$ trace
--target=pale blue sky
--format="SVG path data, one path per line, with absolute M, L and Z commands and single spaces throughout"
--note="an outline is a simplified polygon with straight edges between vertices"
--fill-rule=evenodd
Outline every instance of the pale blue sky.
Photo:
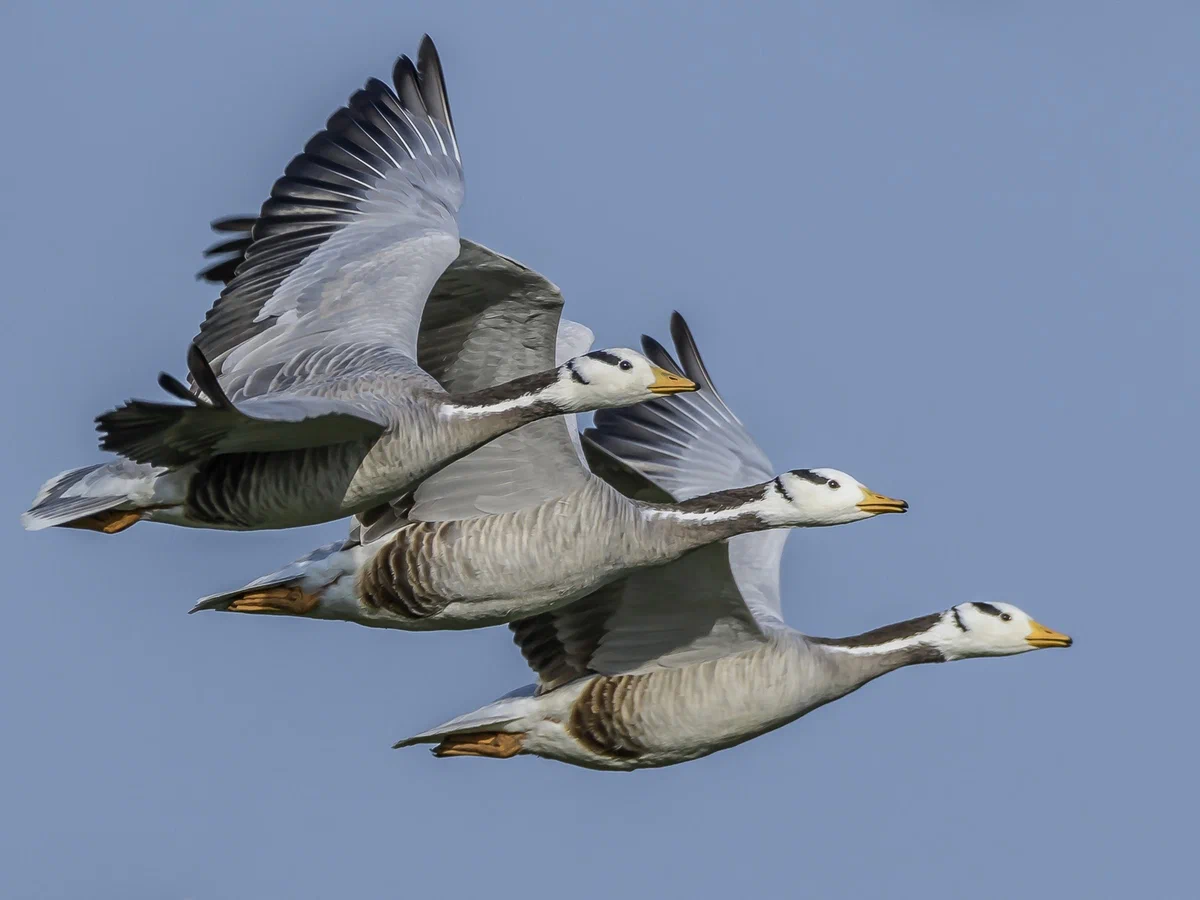
M 1002 3 L 612 4 L 456 2 L 208 3 L 15 3 L 0 12 L 5 294 L 4 613 L 0 639 L 0 896 L 38 898 L 613 897 L 730 895 L 735 889 L 813 897 L 1182 896 L 1191 876 L 1195 823 L 1195 524 L 1197 409 L 1200 9 L 1193 4 Z M 440 760 L 389 744 L 530 680 L 504 629 L 422 636 L 324 623 L 184 612 L 198 595 L 239 584 L 339 534 L 343 526 L 237 536 L 142 525 L 116 538 L 62 531 L 25 535 L 17 520 L 44 476 L 98 458 L 91 417 L 131 395 L 153 395 L 159 369 L 182 373 L 184 351 L 214 292 L 193 280 L 211 218 L 255 209 L 288 159 L 352 91 L 429 32 L 439 42 L 469 180 L 462 231 L 545 272 L 604 344 L 633 344 L 642 330 L 664 336 L 671 308 L 687 313 L 722 391 L 780 467 L 833 465 L 912 503 L 911 515 L 793 536 L 784 564 L 785 613 L 810 633 L 848 634 L 971 599 L 1006 599 L 1077 639 L 1073 650 L 903 670 L 762 739 L 689 765 L 622 776 L 538 761 Z

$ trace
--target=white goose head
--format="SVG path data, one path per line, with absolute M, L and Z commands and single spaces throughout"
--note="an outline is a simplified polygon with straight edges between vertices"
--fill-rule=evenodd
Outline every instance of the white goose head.
M 693 381 L 654 365 L 642 354 L 627 348 L 615 348 L 595 351 L 570 359 L 557 369 L 556 381 L 545 394 L 563 409 L 576 412 L 633 405 L 665 395 L 698 390 Z
M 773 524 L 784 526 L 830 526 L 848 523 L 886 513 L 905 513 L 908 508 L 907 502 L 877 494 L 846 473 L 829 468 L 791 470 L 782 474 L 768 484 L 762 505 L 761 517 Z
M 939 649 L 946 660 L 974 657 L 1012 655 L 1043 648 L 1068 647 L 1074 643 L 1069 636 L 1049 629 L 1034 620 L 1026 613 L 1014 605 L 1001 602 L 966 602 L 947 610 L 929 632 L 929 642 Z

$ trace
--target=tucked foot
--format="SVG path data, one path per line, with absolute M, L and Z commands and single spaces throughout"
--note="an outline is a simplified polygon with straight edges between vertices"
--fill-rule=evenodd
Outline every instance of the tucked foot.
M 142 519 L 144 513 L 134 510 L 107 510 L 102 512 L 61 524 L 59 527 L 72 528 L 95 531 L 107 534 L 115 534 L 132 526 Z
M 525 737 L 525 733 L 485 732 L 454 735 L 443 739 L 432 751 L 436 757 L 467 756 L 477 756 L 499 758 L 510 758 L 521 751 Z
M 318 597 L 304 592 L 299 587 L 277 587 L 247 592 L 229 601 L 227 605 L 219 608 L 234 612 L 294 615 L 305 615 L 318 605 Z

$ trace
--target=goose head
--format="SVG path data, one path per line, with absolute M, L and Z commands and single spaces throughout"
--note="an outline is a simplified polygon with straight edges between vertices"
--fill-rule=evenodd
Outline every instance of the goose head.
M 782 474 L 768 484 L 764 502 L 764 518 L 778 525 L 803 526 L 828 526 L 844 524 L 886 513 L 905 513 L 908 508 L 907 502 L 877 494 L 845 472 L 828 468 L 791 470 Z
M 939 649 L 947 660 L 989 656 L 1007 656 L 1044 648 L 1069 647 L 1073 642 L 1069 636 L 1049 629 L 1034 620 L 1026 613 L 1014 605 L 1002 602 L 966 602 L 947 610 L 930 631 L 930 642 Z
M 547 391 L 547 395 L 565 411 L 578 412 L 606 408 L 628 406 L 671 394 L 697 390 L 697 385 L 693 381 L 653 364 L 642 354 L 627 348 L 615 348 L 595 351 L 572 358 L 558 368 L 555 382 Z

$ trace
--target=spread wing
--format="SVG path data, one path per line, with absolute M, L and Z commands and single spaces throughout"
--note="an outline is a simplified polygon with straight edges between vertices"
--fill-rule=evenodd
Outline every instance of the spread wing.
M 459 253 L 456 214 L 463 197 L 462 169 L 440 63 L 432 41 L 423 39 L 416 64 L 402 55 L 395 67 L 391 86 L 373 78 L 330 118 L 326 126 L 288 166 L 251 226 L 250 239 L 234 238 L 209 252 L 244 254 L 231 273 L 228 259 L 203 273 L 212 280 L 230 279 L 194 339 L 230 396 L 258 393 L 295 358 L 318 347 L 340 346 L 348 349 L 386 346 L 415 362 L 418 330 L 425 301 L 437 279 Z M 236 233 L 246 220 L 221 222 Z
M 779 565 L 787 530 L 744 535 L 706 546 L 664 566 L 643 569 L 561 609 L 511 624 L 515 641 L 538 677 L 538 691 L 547 691 L 588 674 L 616 674 L 686 665 L 731 654 L 763 641 L 767 630 L 782 622 L 779 599 Z M 773 473 L 768 459 L 718 394 L 684 319 L 677 313 L 672 318 L 671 331 L 682 366 L 657 342 L 644 338 L 644 348 L 654 363 L 691 379 L 701 387 L 695 392 L 623 409 L 598 411 L 594 426 L 584 435 L 584 447 L 591 470 L 628 496 L 652 502 L 682 500 L 735 485 L 766 481 Z
M 231 234 L 235 237 L 227 237 L 206 249 L 203 255 L 208 259 L 219 257 L 216 261 L 208 263 L 206 268 L 197 273 L 196 279 L 226 285 L 232 280 L 239 265 L 244 261 L 246 252 L 252 241 L 251 235 L 256 220 L 255 216 L 231 216 L 222 219 L 214 220 L 210 226 L 217 234 Z
M 563 303 L 561 292 L 552 282 L 518 262 L 481 245 L 462 239 L 458 255 L 435 284 L 421 318 L 417 358 L 420 366 L 452 393 L 465 393 L 484 389 L 555 365 L 555 349 Z
M 744 604 L 729 570 L 729 556 L 723 543 L 706 546 L 673 563 L 639 571 L 559 610 L 510 624 L 515 642 L 538 677 L 539 691 L 547 691 L 587 674 L 616 674 L 685 665 L 729 655 L 765 639 L 763 631 Z
M 730 552 L 725 542 L 708 545 L 664 566 L 643 569 L 562 608 L 511 624 L 515 642 L 538 677 L 538 691 L 546 692 L 587 674 L 616 674 L 679 666 L 728 655 L 765 640 L 763 630 L 744 600 L 730 566 Z M 658 489 L 632 470 L 624 469 L 609 457 L 599 457 L 596 471 L 626 495 L 656 500 Z
M 697 391 L 621 409 L 599 411 L 585 437 L 590 459 L 602 453 L 629 467 L 677 501 L 728 488 L 767 481 L 776 474 L 768 458 L 721 397 L 701 357 L 694 338 L 682 315 L 673 313 L 670 330 L 682 366 L 657 341 L 643 337 L 644 351 L 655 364 L 688 377 L 700 386 Z M 783 547 L 791 530 L 779 529 L 734 537 L 728 541 L 731 569 L 742 597 L 757 618 L 782 620 L 779 575 Z
M 174 467 L 214 455 L 308 448 L 360 439 L 376 440 L 386 428 L 388 407 L 385 399 L 366 392 L 347 397 L 277 393 L 232 402 L 194 343 L 188 353 L 189 371 L 196 393 L 165 372 L 159 378 L 160 386 L 182 403 L 133 400 L 96 418 L 103 448 L 137 462 Z
M 593 336 L 587 327 L 560 318 L 563 302 L 559 288 L 534 270 L 478 244 L 463 239 L 459 254 L 437 283 L 425 308 L 418 344 L 418 363 L 451 393 L 476 391 L 545 369 L 589 350 Z M 364 542 L 372 541 L 410 519 L 437 521 L 475 517 L 530 505 L 573 490 L 590 478 L 582 461 L 574 417 L 557 417 L 533 423 L 495 440 L 430 477 L 413 493 L 360 515 L 351 532 Z
M 589 435 L 595 443 L 671 494 L 677 500 L 689 499 L 714 491 L 771 480 L 776 474 L 768 458 L 720 396 L 704 364 L 686 322 L 678 312 L 671 317 L 671 331 L 682 365 L 674 360 L 663 346 L 649 337 L 643 337 L 643 349 L 655 364 L 686 375 L 698 384 L 699 390 L 620 409 L 597 411 Z
M 426 479 L 414 493 L 409 518 L 427 521 L 442 521 L 502 513 L 560 497 L 586 484 L 590 477 L 579 451 L 579 438 L 574 416 L 556 416 L 526 425 L 491 442 Z M 477 359 L 490 361 L 487 369 L 477 363 L 453 366 L 443 385 L 452 392 L 457 392 L 460 378 L 483 387 L 552 367 L 566 359 L 586 353 L 594 339 L 589 328 L 567 320 L 556 320 L 557 337 L 541 328 L 503 327 L 479 342 L 473 354 Z

